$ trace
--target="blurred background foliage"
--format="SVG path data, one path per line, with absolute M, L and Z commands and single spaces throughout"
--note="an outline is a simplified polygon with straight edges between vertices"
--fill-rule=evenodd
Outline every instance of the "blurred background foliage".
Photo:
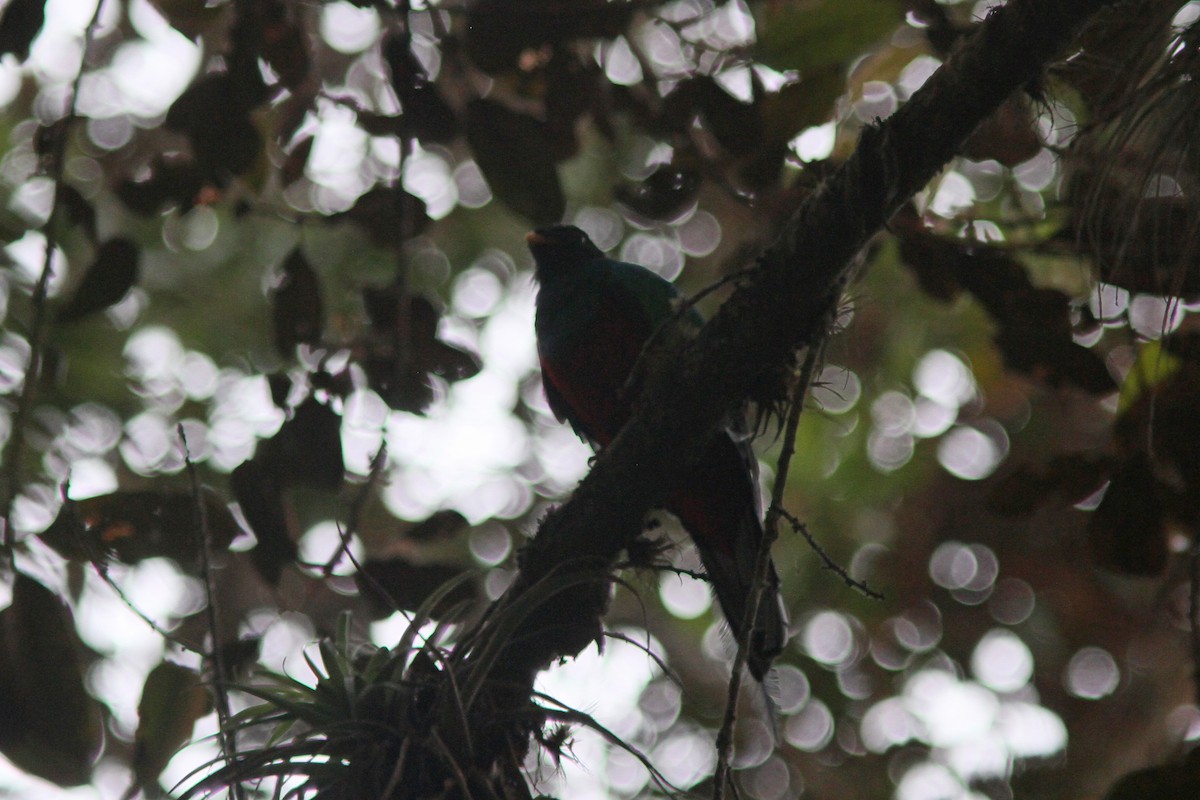
M 446 643 L 512 580 L 515 550 L 586 472 L 589 451 L 548 412 L 533 349 L 531 261 L 521 238 L 531 226 L 571 220 L 614 256 L 648 266 L 692 293 L 749 266 L 800 202 L 850 150 L 861 127 L 896 110 L 985 16 L 990 3 L 919 0 L 673 0 L 473 0 L 463 3 L 249 0 L 10 0 L 0 16 L 0 237 L 3 241 L 0 436 L 4 440 L 5 608 L 0 615 L 0 783 L 16 796 L 156 797 L 217 756 L 209 652 L 217 639 L 224 679 L 251 683 L 262 669 L 313 680 L 302 653 L 351 611 L 350 641 L 393 647 L 432 591 L 467 573 L 434 614 Z M 797 536 L 775 546 L 793 637 L 778 666 L 779 733 L 751 708 L 739 723 L 734 774 L 745 797 L 1099 798 L 1129 772 L 1112 797 L 1198 797 L 1200 774 L 1184 757 L 1200 736 L 1195 694 L 1195 550 L 1200 471 L 1197 229 L 1200 2 L 1142 0 L 1117 5 L 1039 85 L 1009 99 L 862 257 L 802 423 L 785 501 L 837 563 L 887 597 L 877 602 L 848 589 Z M 624 574 L 605 624 L 659 656 L 617 639 L 543 675 L 542 688 L 640 749 L 675 786 L 708 792 L 730 651 L 705 584 L 677 573 Z M 554 747 L 527 756 L 534 794 L 625 798 L 658 792 L 639 760 L 583 727 L 558 764 Z M 667 520 L 676 565 L 698 566 L 686 537 Z M 781 441 L 769 433 L 758 440 L 766 487 Z M 232 690 L 233 711 L 256 701 Z

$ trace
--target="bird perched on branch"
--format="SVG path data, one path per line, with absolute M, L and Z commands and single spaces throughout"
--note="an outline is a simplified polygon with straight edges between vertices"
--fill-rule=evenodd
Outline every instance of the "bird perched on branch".
M 535 327 L 545 392 L 552 411 L 598 450 L 608 445 L 631 416 L 634 397 L 630 379 L 647 342 L 677 311 L 682 298 L 672 284 L 644 267 L 608 259 L 580 228 L 563 225 L 538 229 L 526 237 L 536 263 L 536 278 L 539 283 Z M 757 551 L 763 536 L 757 486 L 757 462 L 744 437 L 723 430 L 717 434 L 698 461 L 685 469 L 664 500 L 664 507 L 678 517 L 694 542 L 729 626 L 738 637 L 753 583 Z M 772 562 L 749 642 L 747 663 L 752 675 L 761 682 L 785 643 L 785 621 L 779 598 L 777 573 Z M 694 310 L 688 312 L 697 326 L 702 322 Z

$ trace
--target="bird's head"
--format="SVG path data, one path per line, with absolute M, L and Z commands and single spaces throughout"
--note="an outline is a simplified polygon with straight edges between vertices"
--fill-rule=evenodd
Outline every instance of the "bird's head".
M 536 277 L 540 282 L 552 275 L 567 272 L 595 259 L 603 257 L 603 253 L 579 227 L 568 225 L 558 225 L 536 229 L 526 235 L 527 243 L 536 263 Z

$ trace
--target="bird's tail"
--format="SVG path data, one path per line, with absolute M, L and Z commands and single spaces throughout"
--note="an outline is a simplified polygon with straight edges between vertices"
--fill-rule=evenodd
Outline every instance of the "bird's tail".
M 748 641 L 747 666 L 751 674 L 757 681 L 762 682 L 769 671 L 773 661 L 782 651 L 786 642 L 786 618 L 779 592 L 779 580 L 774 563 L 770 562 L 753 627 Z M 739 642 L 742 638 L 742 626 L 754 579 L 754 564 L 752 559 L 747 566 L 732 562 L 722 550 L 711 551 L 705 546 L 697 544 L 701 559 L 709 576 L 722 611 L 732 632 Z
M 694 542 L 725 617 L 734 635 L 741 641 L 742 626 L 754 581 L 758 547 L 764 535 L 758 507 L 757 488 L 739 445 L 723 435 L 717 439 L 697 466 L 690 469 L 680 489 L 671 494 L 669 508 L 678 516 Z M 774 563 L 770 562 L 749 641 L 747 665 L 754 678 L 762 683 L 774 659 L 781 653 L 786 642 L 786 619 L 779 592 L 779 579 Z

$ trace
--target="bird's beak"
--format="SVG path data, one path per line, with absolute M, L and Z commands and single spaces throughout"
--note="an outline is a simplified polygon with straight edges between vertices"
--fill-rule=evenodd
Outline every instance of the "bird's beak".
M 526 235 L 525 240 L 528 245 L 539 245 L 546 244 L 548 241 L 545 236 L 536 231 L 531 231 Z

